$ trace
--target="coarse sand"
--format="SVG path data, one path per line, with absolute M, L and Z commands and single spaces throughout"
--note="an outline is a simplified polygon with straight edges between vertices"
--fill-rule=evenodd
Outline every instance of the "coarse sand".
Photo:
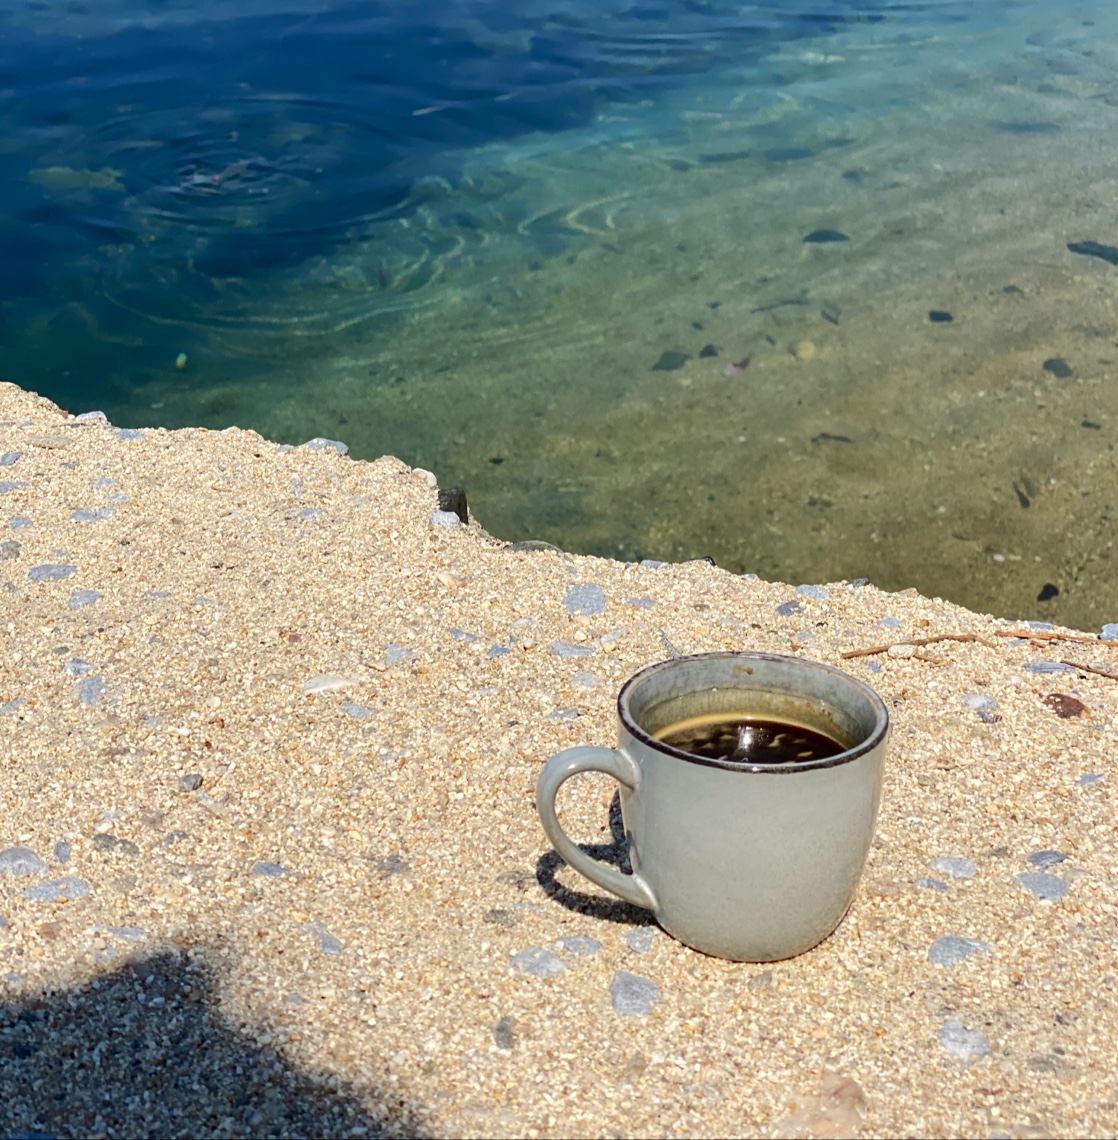
M 119 431 L 97 416 L 76 418 L 12 385 L 0 385 L 0 737 L 4 767 L 0 870 L 0 1112 L 9 1135 L 830 1136 L 1090 1136 L 1118 1131 L 1114 754 L 1118 645 L 980 616 L 944 601 L 841 582 L 805 592 L 695 563 L 651 567 L 510 546 L 469 525 L 434 525 L 435 479 L 392 458 L 356 463 L 329 446 L 282 448 L 241 430 Z M 604 897 L 557 862 L 538 825 L 532 795 L 542 762 L 561 747 L 615 740 L 615 693 L 626 678 L 668 650 L 766 649 L 839 665 L 878 689 L 894 717 L 884 798 L 869 864 L 852 910 L 833 937 L 802 957 L 765 966 L 704 958 L 654 928 L 651 916 Z M 572 835 L 618 858 L 614 786 L 589 776 L 566 787 L 563 818 Z M 945 635 L 972 635 L 849 658 L 843 652 Z

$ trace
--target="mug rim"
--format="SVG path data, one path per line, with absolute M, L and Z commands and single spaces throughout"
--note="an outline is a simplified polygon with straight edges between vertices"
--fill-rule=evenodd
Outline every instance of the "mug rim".
M 719 651 L 669 658 L 645 667 L 626 681 L 617 697 L 618 716 L 624 729 L 643 744 L 664 755 L 695 764 L 743 774 L 787 774 L 819 770 L 849 763 L 871 752 L 883 742 L 889 729 L 889 713 L 880 695 L 866 683 L 841 670 L 826 664 L 789 655 L 758 651 Z M 760 765 L 745 765 L 689 753 L 658 740 L 638 725 L 629 712 L 629 699 L 632 689 L 651 675 L 690 661 L 732 658 L 791 663 L 806 669 L 825 673 L 861 691 L 876 710 L 875 727 L 865 740 L 833 756 L 811 761 Z

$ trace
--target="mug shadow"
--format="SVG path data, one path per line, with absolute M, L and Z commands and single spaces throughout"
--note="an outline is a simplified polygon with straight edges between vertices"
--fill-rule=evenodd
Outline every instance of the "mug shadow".
M 592 895 L 570 889 L 557 879 L 558 870 L 568 866 L 557 852 L 550 850 L 538 858 L 536 870 L 537 882 L 551 900 L 568 909 L 595 919 L 626 925 L 641 926 L 653 924 L 656 920 L 650 911 L 608 896 Z M 609 811 L 611 842 L 607 844 L 577 844 L 580 850 L 595 860 L 609 864 L 626 874 L 632 874 L 628 841 L 624 833 L 619 794 L 615 792 Z

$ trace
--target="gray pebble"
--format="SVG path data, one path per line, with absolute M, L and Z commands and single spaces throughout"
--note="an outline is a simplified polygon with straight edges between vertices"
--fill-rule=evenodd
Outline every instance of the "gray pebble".
M 941 1046 L 964 1066 L 987 1057 L 990 1051 L 989 1046 L 982 1031 L 977 1029 L 967 1029 L 958 1019 L 948 1019 L 938 1032 L 937 1036 Z
M 16 516 L 11 519 L 9 525 L 12 530 L 18 530 L 32 528 L 34 524 L 30 518 L 22 516 Z
M 625 943 L 632 952 L 639 954 L 647 953 L 650 949 L 656 934 L 656 928 L 651 926 L 642 926 L 629 931 L 625 936 Z
M 559 939 L 553 945 L 555 949 L 578 956 L 594 956 L 602 951 L 602 944 L 593 938 L 582 935 L 573 935 Z
M 281 864 L 265 861 L 255 863 L 249 872 L 252 875 L 274 878 L 286 877 L 287 871 Z
M 454 627 L 450 627 L 447 631 L 454 640 L 469 644 L 477 641 L 478 637 L 470 632 Z
M 95 590 L 87 589 L 73 591 L 68 601 L 68 607 L 72 610 L 76 610 L 92 604 L 98 601 L 102 597 L 101 593 Z
M 881 672 L 884 666 L 879 662 L 873 661 L 868 664 L 870 671 L 876 674 Z
M 21 544 L 15 540 L 0 541 L 0 561 L 14 560 L 20 558 L 21 548 Z
M 22 452 L 18 451 L 12 451 L 0 455 L 0 467 L 12 466 L 21 458 Z
M 15 712 L 25 704 L 25 698 L 21 697 L 17 697 L 12 700 L 0 705 L 0 715 L 9 715 Z
M 0 481 L 0 494 L 5 494 L 14 492 L 24 488 L 28 485 L 26 482 L 14 481 Z
M 99 410 L 95 410 L 81 413 L 75 416 L 75 423 L 82 424 L 102 423 L 107 425 L 109 422 L 108 418 L 104 412 Z
M 806 643 L 815 640 L 815 635 L 809 631 L 799 631 L 793 635 L 792 640 L 796 642 Z
M 795 594 L 801 596 L 817 601 L 823 601 L 829 598 L 829 591 L 821 585 L 801 584 L 794 591 Z
M 409 865 L 399 854 L 395 853 L 381 859 L 376 864 L 378 869 L 383 875 L 387 876 L 406 873 L 409 869 Z
M 652 1007 L 660 998 L 659 987 L 651 980 L 623 971 L 617 971 L 611 983 L 610 992 L 614 1011 L 627 1016 L 650 1016 Z
M 54 859 L 60 864 L 64 864 L 68 862 L 71 855 L 72 847 L 70 843 L 66 841 L 59 841 L 54 848 Z
M 574 707 L 554 711 L 548 715 L 547 719 L 552 722 L 563 723 L 572 721 L 576 719 L 580 716 L 580 712 L 578 708 Z
M 121 486 L 120 481 L 112 478 L 99 478 L 90 482 L 90 486 L 95 489 L 100 489 L 108 487 L 117 487 Z
M 651 569 L 657 569 L 662 567 L 666 564 L 662 561 L 651 559 L 642 559 L 639 564 L 641 567 Z
M 921 877 L 916 880 L 916 885 L 928 889 L 944 892 L 950 891 L 948 885 L 940 880 L 928 877 Z
M 1081 775 L 1078 779 L 1078 783 L 1080 787 L 1087 787 L 1092 786 L 1102 781 L 1104 775 L 1096 773 L 1088 773 Z
M 100 833 L 93 836 L 91 841 L 94 848 L 106 854 L 134 857 L 139 855 L 139 848 L 132 841 L 107 833 Z
M 975 863 L 970 858 L 955 856 L 942 856 L 934 859 L 928 864 L 930 869 L 949 876 L 955 879 L 972 879 L 976 876 L 977 870 Z
M 73 694 L 83 705 L 96 705 L 106 692 L 106 686 L 103 679 L 99 674 L 85 678 L 74 687 Z
M 377 715 L 377 711 L 355 703 L 342 703 L 341 708 L 344 713 L 354 719 L 361 721 L 373 718 Z
M 304 449 L 320 451 L 333 451 L 341 455 L 346 455 L 349 449 L 347 445 L 342 442 L 329 439 L 322 437 L 316 437 L 301 445 Z
M 564 599 L 564 604 L 569 614 L 574 615 L 591 616 L 603 613 L 606 608 L 606 599 L 600 586 L 594 583 L 580 583 L 570 587 Z
M 1059 901 L 1067 895 L 1069 887 L 1066 881 L 1054 875 L 1036 872 L 1022 872 L 1015 876 L 1018 883 L 1039 899 L 1047 901 Z
M 386 663 L 390 666 L 394 666 L 415 658 L 416 654 L 411 650 L 391 642 L 386 648 Z
M 77 572 L 77 566 L 72 564 L 44 564 L 33 567 L 28 573 L 28 578 L 35 583 L 57 581 L 65 579 Z
M 108 926 L 104 928 L 105 932 L 115 937 L 126 941 L 135 942 L 143 941 L 149 936 L 147 931 L 141 928 L 125 926 Z
M 1028 856 L 1028 860 L 1029 864 L 1042 870 L 1045 870 L 1050 867 L 1059 864 L 1067 859 L 1067 855 L 1056 850 L 1049 849 L 1037 852 Z
M 492 646 L 487 653 L 487 657 L 490 659 L 494 659 L 507 654 L 511 652 L 507 647 L 499 646 Z
M 129 502 L 129 496 L 123 493 L 115 492 L 106 495 L 106 499 L 110 502 L 116 504 L 121 504 Z
M 636 597 L 626 597 L 625 601 L 629 604 L 642 609 L 649 609 L 653 608 L 655 603 L 651 597 L 645 595 Z
M 437 527 L 455 527 L 461 525 L 461 520 L 455 512 L 449 511 L 435 510 L 430 517 L 430 525 Z
M 122 441 L 143 441 L 146 437 L 144 432 L 136 429 L 121 428 L 117 432 L 117 438 Z
M 1100 634 L 1100 639 L 1106 641 L 1118 641 L 1118 623 L 1108 623 L 1103 625 Z
M 22 876 L 43 873 L 49 870 L 47 864 L 28 848 L 17 846 L 0 851 L 0 874 L 15 876 Z
M 79 523 L 91 523 L 108 520 L 116 513 L 113 507 L 101 507 L 96 509 L 84 508 L 79 508 L 73 511 L 70 516 L 71 521 Z
M 790 601 L 781 604 L 776 607 L 776 614 L 783 616 L 790 616 L 803 612 L 803 608 L 798 602 Z
M 549 648 L 554 655 L 561 658 L 583 657 L 593 655 L 593 650 L 589 646 L 558 641 L 550 642 Z
M 1029 620 L 1025 623 L 1029 629 L 1037 631 L 1052 631 L 1054 627 L 1053 623 L 1042 621 Z
M 954 966 L 973 954 L 990 951 L 990 944 L 983 941 L 960 936 L 949 935 L 938 938 L 930 947 L 927 955 L 928 961 L 935 965 Z
M 179 790 L 185 792 L 192 792 L 198 790 L 201 786 L 203 782 L 203 776 L 198 773 L 188 773 L 180 776 L 179 783 Z
M 992 698 L 986 695 L 980 694 L 965 694 L 961 697 L 966 706 L 976 712 L 994 710 L 997 706 L 997 702 Z
M 326 955 L 334 956 L 342 954 L 343 945 L 339 939 L 329 931 L 325 924 L 320 921 L 316 921 L 305 927 L 308 931 L 318 942 L 320 952 Z
M 599 685 L 599 681 L 594 675 L 588 672 L 577 672 L 572 678 L 572 684 L 587 688 L 594 688 Z
M 901 625 L 900 620 L 890 616 L 879 620 L 876 624 L 888 629 L 898 629 Z
M 555 954 L 543 948 L 537 947 L 521 951 L 511 957 L 512 966 L 532 976 L 542 978 L 548 978 L 556 976 L 564 972 L 566 967 L 562 960 Z
M 510 1015 L 505 1015 L 496 1024 L 493 1031 L 494 1041 L 498 1048 L 509 1050 L 513 1049 L 515 1042 L 515 1035 L 516 1019 Z
M 30 901 L 52 903 L 72 900 L 89 895 L 89 888 L 87 883 L 81 879 L 74 876 L 67 876 L 28 888 L 23 891 L 23 897 Z
M 72 659 L 63 667 L 67 675 L 75 678 L 85 676 L 96 671 L 96 667 L 88 662 L 81 659 Z
M 1076 673 L 1076 669 L 1061 662 L 1045 661 L 1028 662 L 1025 666 L 1026 671 L 1036 674 Z
M 300 520 L 308 520 L 324 515 L 324 510 L 317 508 L 304 508 L 295 517 Z

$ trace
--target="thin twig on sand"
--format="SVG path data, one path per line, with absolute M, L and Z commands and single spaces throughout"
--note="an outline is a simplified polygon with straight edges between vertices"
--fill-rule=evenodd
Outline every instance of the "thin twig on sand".
M 990 648 L 997 648 L 996 644 L 974 634 L 944 634 L 932 637 L 907 639 L 902 641 L 862 649 L 847 651 L 840 655 L 842 659 L 870 656 L 887 652 L 896 645 L 923 646 L 945 641 L 966 642 L 975 642 Z
M 1098 675 L 1113 680 L 1118 681 L 1118 672 L 1109 671 L 1092 666 L 1068 660 L 1061 660 L 1060 663 L 1071 667 L 1083 672 Z

